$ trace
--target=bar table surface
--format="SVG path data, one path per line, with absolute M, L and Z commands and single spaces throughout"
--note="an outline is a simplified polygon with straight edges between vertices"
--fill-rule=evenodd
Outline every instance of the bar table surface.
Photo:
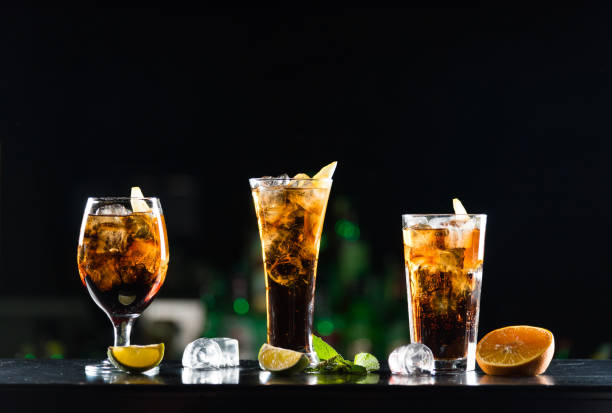
M 379 372 L 363 376 L 303 374 L 284 376 L 261 371 L 256 360 L 241 360 L 240 367 L 207 371 L 184 369 L 178 361 L 163 361 L 158 374 L 152 376 L 144 375 L 118 374 L 104 377 L 86 375 L 84 366 L 93 361 L 76 359 L 54 360 L 0 359 L 0 412 L 30 411 L 35 408 L 47 411 L 65 411 L 71 408 L 108 412 L 133 410 L 160 411 L 202 411 L 206 409 L 229 411 L 308 411 L 341 409 L 345 412 L 358 411 L 378 411 L 382 409 L 395 408 L 405 411 L 486 411 L 490 412 L 511 411 L 574 411 L 587 412 L 612 411 L 612 360 L 595 360 L 581 359 L 553 360 L 545 374 L 534 377 L 511 377 L 489 376 L 478 370 L 464 374 L 431 376 L 406 376 L 392 375 L 384 362 Z

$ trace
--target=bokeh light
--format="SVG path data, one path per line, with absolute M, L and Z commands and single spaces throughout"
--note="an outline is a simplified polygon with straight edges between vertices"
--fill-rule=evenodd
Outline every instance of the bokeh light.
M 360 234 L 360 230 L 358 226 L 354 223 L 345 219 L 341 219 L 336 222 L 335 226 L 335 230 L 338 235 L 343 238 L 350 241 L 355 241 L 359 240 Z
M 242 315 L 247 314 L 249 310 L 250 306 L 247 300 L 243 298 L 238 298 L 234 300 L 233 307 L 234 310 L 237 314 Z

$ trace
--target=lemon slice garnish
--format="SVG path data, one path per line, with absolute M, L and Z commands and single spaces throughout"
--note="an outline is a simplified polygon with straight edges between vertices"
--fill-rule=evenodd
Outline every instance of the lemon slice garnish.
M 456 215 L 468 215 L 466 210 L 459 199 L 457 198 L 455 198 L 452 200 L 453 204 L 453 208 Z
M 138 345 L 124 346 L 109 346 L 107 354 L 109 359 L 114 366 L 121 370 L 131 373 L 139 373 L 147 371 L 159 365 L 163 358 L 164 354 L 164 342 L 158 344 L 146 345 L 142 346 Z
M 149 212 L 150 210 L 147 204 L 143 199 L 134 199 L 137 198 L 144 198 L 143 194 L 139 187 L 131 187 L 131 198 L 130 202 L 132 207 L 133 212 Z
M 314 175 L 313 179 L 331 179 L 337 165 L 337 161 L 335 161 L 325 166 L 315 175 Z
M 305 369 L 309 364 L 309 360 L 306 354 L 295 351 L 272 346 L 264 343 L 260 349 L 258 356 L 258 360 L 261 368 L 268 371 L 275 372 L 283 372 L 290 373 L 299 372 Z

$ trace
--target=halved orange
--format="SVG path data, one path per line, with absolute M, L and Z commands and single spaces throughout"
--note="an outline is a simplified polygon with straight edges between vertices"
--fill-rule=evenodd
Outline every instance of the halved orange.
M 554 353 L 554 338 L 551 332 L 543 328 L 521 325 L 500 328 L 489 333 L 483 337 L 477 345 L 476 354 L 476 360 L 481 369 L 486 373 L 492 375 L 510 375 L 533 376 L 543 373 L 549 365 Z

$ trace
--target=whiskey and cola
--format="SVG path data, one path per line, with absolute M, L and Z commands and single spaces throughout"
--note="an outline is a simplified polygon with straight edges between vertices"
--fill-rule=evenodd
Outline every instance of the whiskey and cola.
M 267 312 L 267 340 L 270 345 L 306 353 L 314 364 L 318 358 L 312 347 L 312 331 L 316 274 L 320 242 L 327 203 L 332 183 L 332 179 L 302 179 L 254 178 L 250 180 L 261 240 L 266 288 Z
M 410 330 L 411 341 L 427 345 L 433 352 L 436 372 L 457 372 L 473 370 L 475 366 L 475 357 L 483 264 L 486 215 L 403 215 L 403 233 Z

